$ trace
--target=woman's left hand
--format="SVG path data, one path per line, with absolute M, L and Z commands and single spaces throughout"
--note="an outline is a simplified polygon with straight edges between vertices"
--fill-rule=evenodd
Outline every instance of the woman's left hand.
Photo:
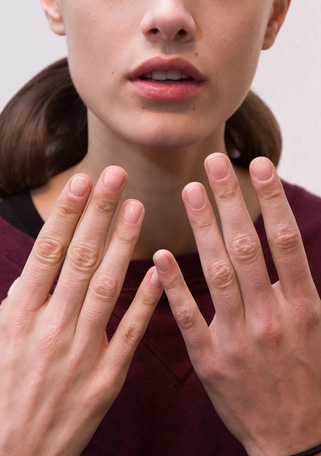
M 264 220 L 267 237 L 280 281 L 271 285 L 259 239 L 246 207 L 233 168 L 224 154 L 214 154 L 206 159 L 206 169 L 221 219 L 224 243 L 204 188 L 198 183 L 189 184 L 183 191 L 183 198 L 198 247 L 204 273 L 216 311 L 213 321 L 208 327 L 187 287 L 173 256 L 168 251 L 158 251 L 154 257 L 159 276 L 166 292 L 174 315 L 182 332 L 192 363 L 216 410 L 232 433 L 238 438 L 251 456 L 284 456 L 306 450 L 321 443 L 321 302 L 310 272 L 299 230 L 274 167 L 269 160 L 261 157 L 251 163 L 250 172 L 253 186 L 257 194 Z

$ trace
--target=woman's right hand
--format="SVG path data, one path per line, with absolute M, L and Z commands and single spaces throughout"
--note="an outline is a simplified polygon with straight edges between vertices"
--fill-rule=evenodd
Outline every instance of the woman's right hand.
M 106 169 L 102 174 L 85 209 L 92 187 L 91 179 L 85 175 L 76 175 L 66 185 L 36 241 L 22 274 L 2 304 L 0 315 L 0 344 L 1 348 L 0 367 L 0 455 L 11 456 L 48 456 L 79 455 L 89 441 L 99 424 L 118 394 L 124 382 L 131 359 L 163 290 L 154 268 L 148 271 L 132 303 L 111 340 L 107 340 L 105 329 L 120 292 L 134 246 L 139 234 L 144 212 L 143 204 L 133 200 L 126 201 L 122 207 L 110 242 L 104 254 L 107 234 L 127 178 L 126 173 L 120 168 L 114 166 Z M 61 268 L 60 276 L 52 296 L 48 294 Z

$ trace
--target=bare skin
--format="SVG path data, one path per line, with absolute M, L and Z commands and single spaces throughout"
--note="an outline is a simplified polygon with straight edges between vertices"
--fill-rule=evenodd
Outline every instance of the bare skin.
M 128 153 L 107 154 L 106 164 L 111 163 L 116 164 L 130 170 L 128 182 L 121 199 L 122 202 L 129 198 L 135 198 L 143 203 L 146 211 L 141 233 L 133 253 L 133 258 L 150 258 L 160 248 L 165 248 L 172 251 L 176 255 L 197 250 L 192 230 L 190 228 L 181 196 L 182 189 L 188 182 L 197 181 L 204 183 L 210 195 L 210 190 L 203 164 L 206 157 L 200 146 L 189 151 L 166 150 L 162 151 L 143 151 L 139 153 L 132 153 L 133 158 L 132 163 L 128 157 Z M 70 177 L 77 172 L 87 172 L 95 182 L 99 176 L 99 170 L 95 161 L 91 167 L 90 158 L 86 157 L 81 163 L 50 180 L 47 185 L 31 192 L 33 201 L 43 220 L 47 219 L 62 189 Z M 260 207 L 251 183 L 249 174 L 246 170 L 235 167 L 236 172 L 248 210 L 253 221 L 260 215 Z M 211 201 L 215 208 L 213 197 Z
M 135 3 L 135 8 L 131 8 L 131 0 L 125 4 L 114 0 L 107 2 L 96 0 L 94 9 L 89 2 L 70 0 L 41 0 L 52 31 L 67 38 L 70 71 L 77 89 L 88 108 L 89 139 L 88 154 L 83 162 L 54 179 L 45 188 L 34 191 L 32 197 L 41 216 L 46 220 L 55 201 L 64 185 L 73 172 L 83 172 L 89 174 L 95 183 L 102 169 L 112 164 L 122 166 L 130 175 L 124 197 L 136 198 L 143 202 L 146 212 L 143 228 L 134 252 L 134 258 L 148 258 L 160 247 L 171 249 L 176 254 L 192 251 L 196 248 L 192 233 L 189 227 L 181 200 L 181 190 L 189 181 L 200 181 L 209 189 L 203 165 L 206 156 L 215 151 L 226 153 L 224 138 L 225 121 L 236 110 L 247 94 L 254 75 L 261 50 L 269 48 L 273 43 L 285 17 L 288 2 L 282 0 L 277 2 L 250 0 L 238 3 L 203 0 L 201 4 L 182 1 L 156 1 Z M 135 95 L 128 82 L 128 74 L 138 65 L 155 56 L 166 58 L 181 57 L 196 67 L 204 77 L 203 89 L 198 95 L 178 103 L 165 102 L 157 103 Z M 245 199 L 253 220 L 259 215 L 260 210 L 247 173 L 236 169 Z M 136 44 L 128 47 L 127 42 Z
M 213 404 L 229 428 L 246 448 L 250 456 L 283 456 L 306 449 L 320 442 L 321 414 L 319 345 L 321 330 L 320 301 L 312 281 L 299 234 L 274 169 L 265 158 L 251 164 L 251 187 L 249 174 L 236 169 L 237 179 L 227 159 L 224 138 L 225 122 L 241 103 L 249 90 L 261 50 L 272 46 L 287 12 L 290 0 L 198 0 L 127 0 L 42 0 L 41 4 L 54 33 L 67 36 L 70 70 L 76 87 L 88 108 L 89 142 L 87 155 L 83 162 L 55 178 L 45 187 L 32 193 L 35 205 L 46 222 L 21 276 L 2 305 L 0 314 L 1 376 L 0 405 L 0 453 L 9 456 L 23 455 L 75 456 L 80 454 L 121 389 L 132 357 L 164 287 L 184 337 L 193 364 Z M 193 99 L 174 104 L 150 102 L 132 91 L 128 74 L 146 59 L 160 55 L 164 58 L 180 55 L 204 74 L 203 88 Z M 206 326 L 185 284 L 172 255 L 194 250 L 197 246 L 217 313 L 210 327 Z M 132 257 L 150 257 L 158 247 L 170 248 L 173 252 L 161 250 L 154 257 L 156 267 L 148 272 L 132 304 L 111 341 L 106 338 L 105 327 L 120 292 L 128 263 Z M 262 210 L 281 283 L 272 286 L 268 281 L 262 254 L 252 222 Z M 62 264 L 63 268 L 53 295 L 47 295 Z M 183 191 L 183 199 L 192 230 L 188 231 L 184 206 L 180 201 L 181 189 L 191 181 Z M 206 175 L 203 169 L 204 158 L 216 150 L 224 153 L 206 160 Z M 205 189 L 214 195 L 212 211 Z M 124 200 L 118 218 L 114 215 L 120 200 Z M 295 413 L 297 395 L 301 398 L 299 412 Z M 88 204 L 92 181 L 97 185 Z M 138 242 L 145 210 L 148 214 Z M 75 172 L 79 173 L 74 181 L 68 180 Z M 258 174 L 272 174 L 261 180 Z M 228 172 L 223 174 L 223 161 Z
M 214 154 L 205 161 L 211 187 L 220 213 L 223 231 L 222 237 L 204 188 L 199 184 L 189 184 L 183 191 L 184 202 L 195 236 L 204 272 L 216 312 L 214 319 L 208 327 L 185 283 L 176 261 L 170 252 L 162 250 L 153 255 L 158 273 L 185 341 L 192 363 L 214 406 L 229 429 L 242 442 L 250 456 L 287 456 L 320 445 L 321 407 L 321 366 L 320 361 L 321 301 L 313 281 L 298 228 L 273 165 L 262 156 L 251 163 L 251 178 L 261 206 L 268 240 L 280 280 L 271 286 L 258 237 L 246 209 L 235 174 L 223 154 Z

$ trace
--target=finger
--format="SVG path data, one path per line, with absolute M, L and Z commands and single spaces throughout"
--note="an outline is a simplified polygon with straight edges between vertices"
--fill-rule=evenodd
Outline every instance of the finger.
M 283 187 L 272 163 L 266 158 L 261 157 L 256 159 L 251 163 L 250 170 L 253 186 L 257 194 L 260 204 L 268 241 L 280 281 L 283 293 L 290 298 L 297 295 L 298 290 L 304 293 L 302 295 L 310 295 L 311 291 L 315 293 L 315 287 L 311 275 L 306 255 L 300 233 L 296 221 L 286 197 Z
M 92 185 L 90 178 L 85 175 L 76 175 L 67 183 L 51 212 L 48 219 L 40 232 L 18 282 L 14 290 L 10 296 L 10 302 L 14 303 L 13 309 L 15 313 L 19 309 L 28 310 L 35 310 L 42 306 L 46 300 L 63 262 L 67 249 L 88 199 Z
M 253 315 L 263 317 L 271 312 L 273 292 L 271 285 L 259 239 L 247 209 L 235 174 L 230 162 L 225 154 L 213 154 L 204 161 L 209 180 L 216 202 L 220 217 L 226 248 L 237 276 L 242 295 L 245 308 L 245 316 L 249 311 Z
M 7 296 L 10 297 L 15 289 L 20 278 L 19 276 L 12 284 L 9 289 L 8 292 Z
M 223 325 L 232 330 L 244 320 L 244 311 L 242 299 L 238 283 L 235 272 L 227 253 L 211 206 L 204 188 L 200 183 L 190 183 L 184 189 L 182 194 L 188 216 L 195 238 L 203 270 L 215 308 L 219 324 Z
M 101 260 L 103 253 L 109 228 L 123 190 L 127 176 L 124 170 L 118 167 L 113 166 L 106 169 L 99 178 L 88 206 L 77 229 L 68 249 L 65 261 L 52 299 L 49 305 L 48 312 L 53 312 L 66 320 L 70 321 L 70 316 L 73 315 L 77 318 L 85 296 L 90 281 Z
M 106 367 L 108 376 L 112 375 L 117 379 L 126 375 L 129 365 L 135 351 L 145 332 L 151 317 L 162 294 L 163 290 L 155 268 L 153 267 L 147 273 L 140 286 L 132 303 L 122 319 L 107 348 L 104 363 Z
M 171 307 L 173 315 L 180 329 L 186 344 L 190 358 L 195 368 L 201 363 L 205 356 L 209 356 L 213 346 L 213 340 L 212 333 L 198 307 L 185 282 L 176 260 L 170 252 L 164 250 L 160 250 L 155 254 L 153 258 L 159 277 Z
M 15 289 L 19 279 L 21 278 L 19 277 L 13 282 L 8 291 L 7 296 L 0 304 L 0 311 L 4 310 L 5 307 L 7 303 L 8 299 L 12 294 L 14 290 Z
M 112 238 L 102 261 L 99 267 L 92 278 L 82 307 L 79 316 L 76 331 L 80 338 L 90 341 L 95 341 L 99 332 L 101 333 L 105 331 L 110 315 L 121 291 L 127 269 L 136 243 L 139 235 L 144 215 L 144 207 L 138 200 L 129 200 L 124 203 L 121 209 Z

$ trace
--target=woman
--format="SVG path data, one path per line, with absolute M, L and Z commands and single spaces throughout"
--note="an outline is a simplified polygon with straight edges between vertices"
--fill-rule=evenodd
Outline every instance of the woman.
M 288 455 L 315 448 L 307 454 L 317 454 L 321 436 L 320 300 L 313 279 L 321 290 L 317 261 L 320 248 L 320 200 L 295 186 L 283 184 L 301 228 L 312 271 L 312 278 L 297 225 L 269 156 L 277 165 L 281 141 L 272 116 L 254 95 L 248 94 L 261 50 L 271 47 L 285 18 L 291 0 L 191 1 L 41 0 L 52 31 L 67 36 L 69 73 L 87 111 L 72 88 L 64 61 L 55 64 L 27 85 L 1 116 L 2 195 L 19 194 L 2 202 L 1 310 L 1 423 L 0 454 L 11 455 L 199 455 Z M 165 297 L 160 298 L 164 289 L 185 341 L 194 371 Z M 173 256 L 180 262 L 186 284 Z M 262 213 L 271 252 L 264 234 Z M 86 113 L 88 117 L 88 139 L 86 135 Z M 136 348 L 123 390 L 125 377 Z M 188 229 L 186 210 L 192 230 Z

